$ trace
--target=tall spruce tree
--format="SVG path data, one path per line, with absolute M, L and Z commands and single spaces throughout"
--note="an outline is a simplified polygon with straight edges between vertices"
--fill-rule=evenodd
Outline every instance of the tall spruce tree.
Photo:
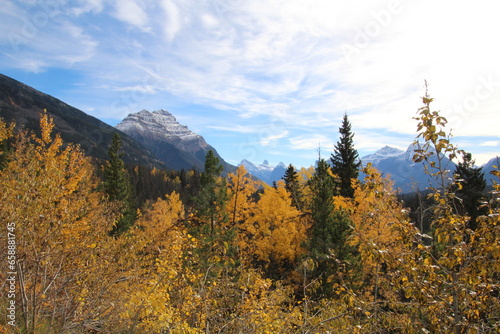
M 335 181 L 329 170 L 330 167 L 326 160 L 320 158 L 317 164 L 314 175 L 309 181 L 310 188 L 313 195 L 311 205 L 311 215 L 312 221 L 311 236 L 309 242 L 309 251 L 311 255 L 317 262 L 316 275 L 322 284 L 318 292 L 323 295 L 328 293 L 331 289 L 328 288 L 328 282 L 332 282 L 332 277 L 337 274 L 342 264 L 349 258 L 350 248 L 347 243 L 347 238 L 350 231 L 349 220 L 346 215 L 334 207 L 333 197 L 337 194 L 336 189 Z
M 298 210 L 302 210 L 303 203 L 302 194 L 299 183 L 298 178 L 298 174 L 294 166 L 290 164 L 285 172 L 284 176 L 282 178 L 285 183 L 285 188 L 289 194 L 293 204 Z
M 122 158 L 124 154 L 122 150 L 121 138 L 116 132 L 113 137 L 112 142 L 108 151 L 109 158 L 104 167 L 104 178 L 103 187 L 104 191 L 108 196 L 110 201 L 120 201 L 122 209 L 121 211 L 122 215 L 111 232 L 114 236 L 124 232 L 133 225 L 137 217 L 134 203 L 131 183 Z
M 218 219 L 225 219 L 224 212 L 225 212 L 224 207 L 227 201 L 227 188 L 225 185 L 225 181 L 221 176 L 223 170 L 223 166 L 219 164 L 219 160 L 215 155 L 212 150 L 209 150 L 205 158 L 204 171 L 200 177 L 200 192 L 196 198 L 196 202 L 199 216 L 203 219 L 209 220 L 210 228 L 212 234 L 214 232 L 215 224 Z
M 334 151 L 331 156 L 332 171 L 338 178 L 339 191 L 341 196 L 352 198 L 354 194 L 354 191 L 351 183 L 353 179 L 357 179 L 359 173 L 359 169 L 361 165 L 357 151 L 354 147 L 353 139 L 354 135 L 351 130 L 351 125 L 348 119 L 347 113 L 345 113 L 343 118 L 342 125 L 339 129 L 340 136 L 339 140 L 335 146 Z
M 481 204 L 485 199 L 483 192 L 486 186 L 486 181 L 481 167 L 474 167 L 475 162 L 472 158 L 471 153 L 465 153 L 463 156 L 463 161 L 459 162 L 455 170 L 456 184 L 454 192 L 459 201 L 455 201 L 455 206 L 459 214 L 467 214 L 470 218 L 468 223 L 468 227 L 475 231 L 477 224 L 477 219 L 479 216 L 487 214 L 487 208 Z

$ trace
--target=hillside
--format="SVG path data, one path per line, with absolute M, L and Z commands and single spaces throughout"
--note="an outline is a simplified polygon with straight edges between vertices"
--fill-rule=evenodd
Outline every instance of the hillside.
M 122 138 L 123 150 L 125 154 L 124 159 L 127 163 L 137 165 L 144 165 L 165 166 L 152 155 L 150 151 L 122 132 L 92 116 L 53 97 L 6 76 L 0 74 L 0 117 L 9 122 L 15 122 L 17 128 L 24 128 L 38 131 L 39 125 L 39 115 L 44 109 L 53 117 L 55 124 L 55 132 L 60 133 L 63 141 L 79 144 L 89 156 L 99 159 L 107 159 L 108 155 L 107 151 L 114 132 L 118 132 Z

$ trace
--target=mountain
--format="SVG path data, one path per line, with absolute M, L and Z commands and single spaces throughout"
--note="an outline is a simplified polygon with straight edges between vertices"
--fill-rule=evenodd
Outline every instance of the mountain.
M 6 122 L 15 122 L 17 128 L 29 129 L 39 133 L 39 124 L 40 114 L 45 108 L 49 115 L 53 117 L 55 125 L 55 132 L 59 133 L 64 141 L 79 144 L 87 155 L 100 159 L 108 159 L 108 149 L 114 133 L 118 131 L 122 140 L 123 150 L 125 154 L 123 158 L 125 162 L 136 165 L 163 166 L 148 150 L 130 137 L 107 124 L 63 102 L 58 99 L 37 90 L 11 78 L 0 74 L 0 115 Z
M 240 162 L 239 166 L 240 165 L 244 166 L 247 171 L 252 175 L 258 178 L 268 184 L 271 185 L 276 181 L 280 180 L 284 175 L 286 170 L 286 166 L 281 162 L 276 166 L 270 165 L 266 159 L 262 164 L 257 165 L 245 159 Z
M 425 172 L 423 163 L 417 163 L 413 162 L 414 150 L 419 148 L 412 144 L 405 151 L 388 146 L 386 146 L 374 153 L 361 158 L 363 167 L 370 163 L 384 174 L 389 175 L 394 182 L 394 188 L 399 190 L 403 193 L 419 190 L 423 190 L 431 185 L 437 187 L 436 182 L 430 182 L 430 178 Z M 444 156 L 444 164 L 446 169 L 452 173 L 457 165 Z M 360 179 L 364 176 L 360 174 Z
M 498 169 L 494 166 L 500 167 L 500 157 L 494 157 L 481 167 L 488 185 L 492 185 L 494 181 L 498 183 L 500 182 L 499 178 L 491 174 L 491 171 L 496 170 Z
M 224 161 L 213 147 L 208 144 L 203 137 L 189 130 L 187 126 L 181 125 L 171 113 L 163 109 L 150 112 L 146 110 L 130 114 L 115 127 L 129 135 L 150 150 L 160 161 L 177 170 L 195 168 L 199 170 L 203 170 L 206 153 L 210 150 L 218 157 L 226 173 L 236 170 L 236 167 L 229 164 Z

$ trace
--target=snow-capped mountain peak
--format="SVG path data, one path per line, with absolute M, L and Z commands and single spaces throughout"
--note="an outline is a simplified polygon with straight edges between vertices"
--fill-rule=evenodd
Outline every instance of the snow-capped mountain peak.
M 369 163 L 376 164 L 382 160 L 389 158 L 396 159 L 403 158 L 405 154 L 405 151 L 401 150 L 400 149 L 388 146 L 384 146 L 384 147 L 380 149 L 374 153 L 366 156 L 362 158 L 362 160 L 364 164 Z
M 275 181 L 280 180 L 284 174 L 286 170 L 284 163 L 282 162 L 275 166 L 271 165 L 267 160 L 264 160 L 262 164 L 257 165 L 251 162 L 244 158 L 239 165 L 245 166 L 245 168 L 250 174 L 271 185 Z
M 210 150 L 219 158 L 226 171 L 230 171 L 236 168 L 226 163 L 218 154 L 216 150 L 207 143 L 203 137 L 189 130 L 187 126 L 180 124 L 172 114 L 166 110 L 162 109 L 151 112 L 147 110 L 142 110 L 136 113 L 130 114 L 121 122 L 115 127 L 124 132 L 148 148 L 154 153 L 159 160 L 163 161 L 169 166 L 177 170 L 194 168 L 202 169 L 204 165 L 204 160 L 207 152 Z
M 264 170 L 272 172 L 272 171 L 275 167 L 270 165 L 268 161 L 266 160 L 264 160 L 263 163 L 258 165 L 258 167 L 260 170 Z
M 390 176 L 394 183 L 395 188 L 399 188 L 403 192 L 408 192 L 415 191 L 417 187 L 421 190 L 426 188 L 430 185 L 437 186 L 426 173 L 423 164 L 414 162 L 413 157 L 415 154 L 415 150 L 421 147 L 417 144 L 411 143 L 406 151 L 388 146 L 386 146 L 374 153 L 361 158 L 363 165 L 370 163 L 376 168 L 383 173 Z M 445 157 L 443 161 L 450 171 L 454 170 L 455 165 Z
M 201 136 L 189 130 L 187 126 L 181 125 L 171 113 L 163 109 L 158 110 L 151 112 L 144 109 L 137 113 L 130 114 L 121 122 L 115 127 L 124 132 L 137 132 L 141 133 L 145 132 L 154 133 L 166 138 L 179 138 L 183 140 L 193 140 L 201 138 Z

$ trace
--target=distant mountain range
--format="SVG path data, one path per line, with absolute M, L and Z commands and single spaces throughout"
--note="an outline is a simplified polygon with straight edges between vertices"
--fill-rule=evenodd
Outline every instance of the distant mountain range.
M 202 136 L 191 131 L 188 127 L 177 122 L 176 118 L 168 111 L 162 109 L 152 112 L 145 110 L 136 113 L 130 114 L 115 127 L 122 131 L 143 145 L 152 152 L 160 160 L 172 168 L 179 170 L 183 169 L 188 170 L 194 168 L 201 171 L 204 169 L 204 164 L 206 153 L 211 149 L 218 158 L 226 173 L 235 171 L 236 167 L 229 164 L 217 153 L 216 149 L 209 145 Z
M 370 163 L 384 174 L 389 175 L 394 183 L 394 188 L 403 193 L 412 192 L 418 190 L 423 190 L 430 186 L 436 187 L 437 186 L 425 172 L 424 166 L 422 162 L 417 163 L 413 162 L 414 150 L 418 148 L 412 144 L 405 151 L 388 146 L 382 148 L 374 153 L 360 158 L 364 167 Z M 493 168 L 496 163 L 497 158 L 493 158 L 488 163 L 483 166 L 483 171 L 488 184 L 492 184 L 492 180 L 496 178 L 489 173 Z M 444 156 L 443 160 L 445 169 L 449 171 L 448 177 L 451 177 L 457 165 Z M 360 179 L 364 176 L 360 174 Z
M 236 167 L 226 163 L 213 147 L 208 144 L 203 137 L 191 131 L 184 125 L 179 124 L 174 116 L 166 110 L 149 111 L 143 110 L 129 115 L 121 122 L 115 128 L 57 99 L 6 76 L 0 74 L 0 116 L 8 122 L 15 121 L 17 127 L 39 131 L 39 114 L 45 109 L 54 119 L 56 132 L 60 133 L 64 141 L 80 144 L 88 155 L 101 160 L 108 159 L 108 149 L 114 132 L 118 132 L 122 138 L 124 159 L 128 164 L 153 166 L 178 170 L 195 168 L 202 171 L 207 150 L 212 150 L 219 158 L 226 173 L 234 171 Z M 374 153 L 361 158 L 363 165 L 370 163 L 384 174 L 389 175 L 394 182 L 394 187 L 403 193 L 426 189 L 430 184 L 422 163 L 413 163 L 414 148 L 411 144 L 406 151 L 386 146 Z M 271 166 L 266 160 L 261 164 L 256 164 L 244 159 L 240 164 L 244 166 L 250 174 L 269 184 L 282 179 L 287 167 L 281 162 L 276 166 Z M 499 162 L 496 156 L 483 166 L 483 171 L 489 185 L 498 178 L 489 174 Z M 455 164 L 445 158 L 446 169 L 452 173 L 455 169 Z
M 266 159 L 262 164 L 255 164 L 245 159 L 240 162 L 239 166 L 244 166 L 247 171 L 252 175 L 258 178 L 268 184 L 271 185 L 275 182 L 280 180 L 284 176 L 286 169 L 285 163 L 281 162 L 275 166 L 271 166 Z

